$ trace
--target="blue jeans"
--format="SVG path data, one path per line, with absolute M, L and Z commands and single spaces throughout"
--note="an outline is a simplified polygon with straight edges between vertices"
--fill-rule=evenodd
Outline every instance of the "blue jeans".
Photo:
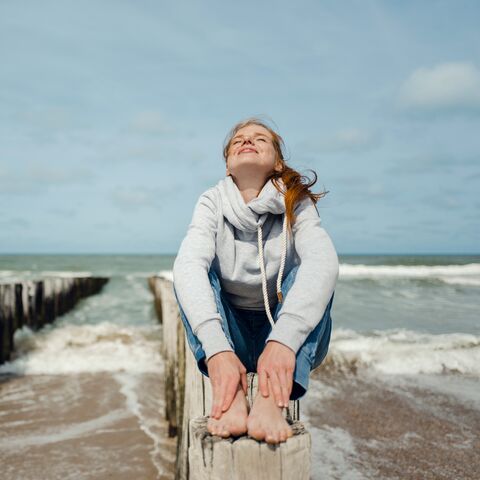
M 265 311 L 248 310 L 237 308 L 230 304 L 223 294 L 218 276 L 211 268 L 208 274 L 214 294 L 218 310 L 222 319 L 222 328 L 232 348 L 243 364 L 248 372 L 256 372 L 257 361 L 265 346 L 266 340 L 271 330 L 271 326 Z M 290 400 L 297 400 L 305 394 L 308 388 L 310 371 L 318 367 L 322 362 L 327 354 L 331 335 L 332 322 L 330 313 L 334 297 L 333 293 L 320 322 L 308 336 L 296 355 L 296 363 Z M 174 288 L 175 295 L 186 332 L 189 346 L 196 360 L 198 367 L 202 374 L 208 377 L 208 370 L 205 362 L 206 356 L 199 339 L 194 335 L 191 327 L 179 302 L 178 297 Z M 283 280 L 281 289 L 284 299 L 295 278 L 298 269 L 296 265 Z M 273 316 L 275 322 L 282 304 L 277 303 Z

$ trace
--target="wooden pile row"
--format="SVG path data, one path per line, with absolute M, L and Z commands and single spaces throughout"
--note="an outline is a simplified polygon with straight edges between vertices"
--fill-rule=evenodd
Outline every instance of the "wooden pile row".
M 26 325 L 34 331 L 53 321 L 57 317 L 71 310 L 80 299 L 99 292 L 109 279 L 104 277 L 51 277 L 40 280 L 26 280 L 21 282 L 0 284 L 0 364 L 9 360 L 14 347 L 14 332 Z
M 285 413 L 295 434 L 285 442 L 275 445 L 260 442 L 246 435 L 238 438 L 223 438 L 211 435 L 207 430 L 206 425 L 212 402 L 212 393 L 209 379 L 200 372 L 194 357 L 188 345 L 184 328 L 174 294 L 171 280 L 159 276 L 149 277 L 149 287 L 153 294 L 158 318 L 163 326 L 163 336 L 162 351 L 165 363 L 165 382 L 166 408 L 164 414 L 169 424 L 169 431 L 171 436 L 177 435 L 176 480 L 215 480 L 225 479 L 234 480 L 245 479 L 306 480 L 310 478 L 311 436 L 299 419 L 299 401 L 291 401 Z M 257 391 L 257 374 L 248 372 L 248 400 L 251 407 Z

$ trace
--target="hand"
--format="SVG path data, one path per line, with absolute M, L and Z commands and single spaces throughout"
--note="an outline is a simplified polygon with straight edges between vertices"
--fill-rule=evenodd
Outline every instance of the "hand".
M 268 397 L 270 393 L 273 393 L 276 404 L 280 407 L 287 407 L 293 384 L 293 375 L 296 363 L 296 354 L 291 348 L 277 341 L 272 340 L 267 342 L 265 347 L 257 362 L 257 371 L 259 378 L 259 388 L 261 393 L 264 397 Z M 270 381 L 270 386 L 273 392 L 269 392 L 267 375 Z
M 213 391 L 213 401 L 210 416 L 219 419 L 224 411 L 228 410 L 236 394 L 238 384 L 241 382 L 245 395 L 247 392 L 247 375 L 245 367 L 235 353 L 231 351 L 223 351 L 215 354 L 208 359 L 207 364 L 208 371 Z

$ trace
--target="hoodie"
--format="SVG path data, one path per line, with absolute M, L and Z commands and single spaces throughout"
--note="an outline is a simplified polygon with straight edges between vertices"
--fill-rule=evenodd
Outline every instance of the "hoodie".
M 296 219 L 292 227 L 292 235 L 287 229 L 284 196 L 276 188 L 271 180 L 267 181 L 257 197 L 246 203 L 232 177 L 227 176 L 200 195 L 194 209 L 192 220 L 178 251 L 173 267 L 173 280 L 176 294 L 193 332 L 200 341 L 208 359 L 216 353 L 227 350 L 234 351 L 223 330 L 213 291 L 208 276 L 209 268 L 213 269 L 219 278 L 223 295 L 235 308 L 265 311 L 272 328 L 265 342 L 275 340 L 291 348 L 296 354 L 310 333 L 320 322 L 335 288 L 339 272 L 338 257 L 332 241 L 323 227 L 314 202 L 309 198 L 302 199 L 294 208 Z M 281 294 L 281 281 L 298 264 L 297 276 L 284 299 Z M 275 323 L 272 314 L 279 301 L 281 306 Z M 279 179 L 281 190 L 285 192 L 285 185 Z

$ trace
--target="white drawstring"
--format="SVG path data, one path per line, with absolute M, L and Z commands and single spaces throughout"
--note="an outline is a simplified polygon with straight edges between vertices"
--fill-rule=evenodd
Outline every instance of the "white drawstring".
M 270 310 L 267 285 L 263 252 L 262 228 L 259 223 L 257 231 L 258 233 L 258 238 L 259 260 L 262 279 L 262 286 L 265 309 L 269 320 L 273 329 L 274 323 Z M 278 273 L 276 286 L 279 303 L 283 303 L 283 296 L 281 290 L 281 283 L 286 259 L 287 239 L 287 217 L 285 213 L 282 231 L 282 250 L 280 268 Z

